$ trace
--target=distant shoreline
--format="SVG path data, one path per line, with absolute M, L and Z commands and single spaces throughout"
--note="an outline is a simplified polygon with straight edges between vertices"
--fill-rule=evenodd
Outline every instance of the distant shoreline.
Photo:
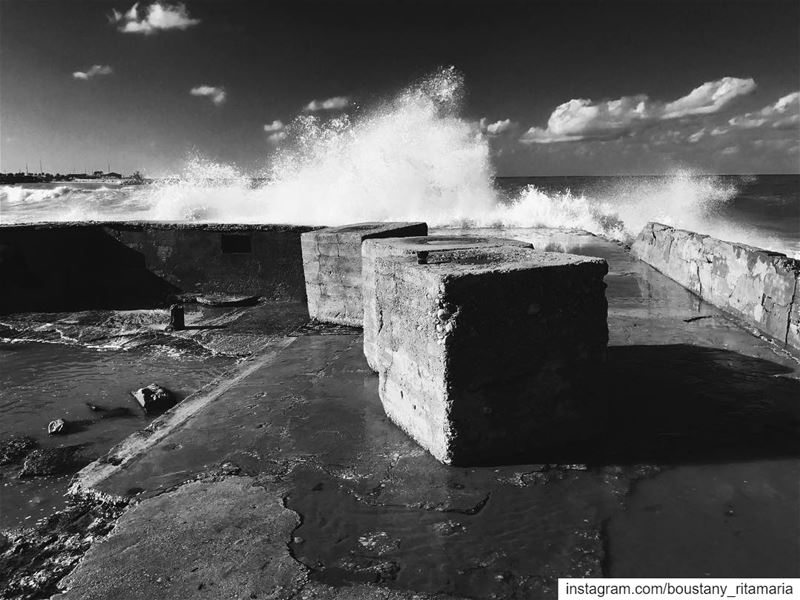
M 22 183 L 68 183 L 72 182 L 77 183 L 89 183 L 134 185 L 147 183 L 151 183 L 152 179 L 146 179 L 136 172 L 128 176 L 123 176 L 119 174 L 104 174 L 100 175 L 84 174 L 67 174 L 67 175 L 44 173 L 33 174 L 17 172 L 19 173 L 0 173 L 0 185 L 10 185 Z

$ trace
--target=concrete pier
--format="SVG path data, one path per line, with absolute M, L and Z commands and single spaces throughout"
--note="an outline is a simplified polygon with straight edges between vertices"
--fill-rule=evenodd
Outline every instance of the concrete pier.
M 608 266 L 603 259 L 509 247 L 432 253 L 425 265 L 410 257 L 388 257 L 375 260 L 375 306 L 383 320 L 374 331 L 381 400 L 388 416 L 432 455 L 445 464 L 461 465 L 498 464 L 529 449 L 560 445 L 599 434 L 605 410 L 593 394 L 580 393 L 583 385 L 594 379 L 591 374 L 604 360 L 608 335 L 604 277 Z
M 367 239 L 392 237 L 427 236 L 427 225 L 423 223 L 396 223 L 363 223 L 322 229 L 301 235 L 302 255 L 307 297 L 310 316 L 319 321 L 361 327 L 363 318 L 361 247 L 363 241 Z
M 623 246 L 589 234 L 542 229 L 508 230 L 505 235 L 530 241 L 537 247 L 606 258 L 609 340 L 602 378 L 594 381 L 591 397 L 610 406 L 606 436 L 564 448 L 531 465 L 511 461 L 490 467 L 456 468 L 441 464 L 386 418 L 378 395 L 378 378 L 364 362 L 361 332 L 345 327 L 337 334 L 305 326 L 307 314 L 298 302 L 288 315 L 280 302 L 239 308 L 236 323 L 187 319 L 186 336 L 219 335 L 251 346 L 250 337 L 269 332 L 269 342 L 215 384 L 197 392 L 78 474 L 73 488 L 80 499 L 71 516 L 62 514 L 37 534 L 49 541 L 54 526 L 71 553 L 37 552 L 33 561 L 15 562 L 6 582 L 0 576 L 0 597 L 36 584 L 62 600 L 219 597 L 291 599 L 448 600 L 459 598 L 557 598 L 559 577 L 800 577 L 799 489 L 800 367 L 795 359 L 631 254 Z M 117 505 L 100 527 L 85 505 L 112 506 Z M 34 538 L 28 530 L 4 547 L 10 556 L 17 538 L 28 548 Z M 497 232 L 469 230 L 462 234 L 492 236 Z
M 797 448 L 799 365 L 617 245 L 591 235 L 542 230 L 508 231 L 543 248 L 556 243 L 571 253 L 605 257 L 611 268 L 606 278 L 610 337 L 604 376 L 593 395 L 612 404 L 608 433 L 604 439 L 549 456 L 548 464 L 512 464 L 464 470 L 441 465 L 386 419 L 377 393 L 378 380 L 364 362 L 360 334 L 283 336 L 261 355 L 242 364 L 242 374 L 180 405 L 188 412 L 162 418 L 154 434 L 138 436 L 77 478 L 86 495 L 129 500 L 131 505 L 107 537 L 97 537 L 76 570 L 60 584 L 63 600 L 181 598 L 212 594 L 240 597 L 424 600 L 513 597 L 555 599 L 559 577 L 799 577 L 798 482 L 800 467 Z
M 800 354 L 800 301 L 799 297 L 800 262 L 785 255 L 738 243 L 724 241 L 705 235 L 678 229 L 657 223 L 647 223 L 632 247 L 633 254 L 707 301 L 735 315 L 769 336 L 796 354 Z
M 374 239 L 366 240 L 362 245 L 362 279 L 364 303 L 364 353 L 368 364 L 374 371 L 378 372 L 376 336 L 381 324 L 381 313 L 377 308 L 375 294 L 376 280 L 375 261 L 379 258 L 394 256 L 409 256 L 427 252 L 426 258 L 431 258 L 429 253 L 483 248 L 512 247 L 533 248 L 532 243 L 510 239 L 490 237 L 474 237 L 438 235 L 434 236 Z

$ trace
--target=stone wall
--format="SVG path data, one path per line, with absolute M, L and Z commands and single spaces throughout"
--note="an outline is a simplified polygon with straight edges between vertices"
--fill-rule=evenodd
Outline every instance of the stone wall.
M 719 240 L 712 237 L 674 228 L 657 223 L 648 223 L 639 235 L 632 247 L 633 254 L 702 298 L 744 320 L 795 353 L 800 352 L 800 261 L 788 258 L 784 255 L 741 244 Z
M 0 312 L 77 310 L 97 308 L 139 308 L 165 305 L 174 294 L 182 292 L 217 292 L 256 295 L 278 300 L 304 300 L 305 293 L 299 235 L 313 228 L 281 225 L 225 225 L 203 224 L 115 223 L 68 223 L 0 226 L 0 276 L 4 288 L 0 298 Z

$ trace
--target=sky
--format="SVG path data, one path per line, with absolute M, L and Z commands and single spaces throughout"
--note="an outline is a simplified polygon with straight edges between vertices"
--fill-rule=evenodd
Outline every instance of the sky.
M 687 168 L 710 173 L 796 173 L 800 171 L 800 2 L 780 0 L 495 1 L 451 0 L 227 0 L 175 2 L 0 0 L 0 171 L 39 170 L 64 173 L 111 169 L 125 174 L 137 169 L 155 177 L 178 171 L 189 156 L 196 154 L 253 172 L 264 167 L 286 141 L 286 126 L 301 114 L 326 119 L 348 113 L 355 120 L 371 106 L 441 67 L 454 66 L 465 78 L 461 114 L 489 144 L 498 175 L 651 174 Z

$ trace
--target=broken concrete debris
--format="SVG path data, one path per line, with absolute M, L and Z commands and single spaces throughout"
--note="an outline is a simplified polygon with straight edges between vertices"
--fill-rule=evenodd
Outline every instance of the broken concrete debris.
M 174 406 L 176 400 L 172 392 L 161 386 L 156 383 L 152 383 L 146 387 L 137 390 L 131 393 L 147 415 L 163 412 Z
M 322 229 L 301 234 L 301 241 L 304 272 L 309 313 L 312 318 L 324 322 L 361 327 L 363 318 L 361 247 L 365 239 L 393 237 L 426 236 L 428 227 L 425 223 L 401 223 L 363 223 Z
M 167 329 L 169 331 L 179 331 L 185 329 L 184 308 L 182 304 L 172 304 L 170 307 L 170 320 Z
M 207 306 L 220 307 L 248 306 L 252 306 L 258 303 L 259 297 L 250 295 L 214 293 L 209 293 L 196 297 L 196 302 Z
M 62 418 L 58 418 L 50 422 L 47 427 L 48 435 L 61 435 L 66 434 L 68 430 L 67 426 L 67 422 Z

